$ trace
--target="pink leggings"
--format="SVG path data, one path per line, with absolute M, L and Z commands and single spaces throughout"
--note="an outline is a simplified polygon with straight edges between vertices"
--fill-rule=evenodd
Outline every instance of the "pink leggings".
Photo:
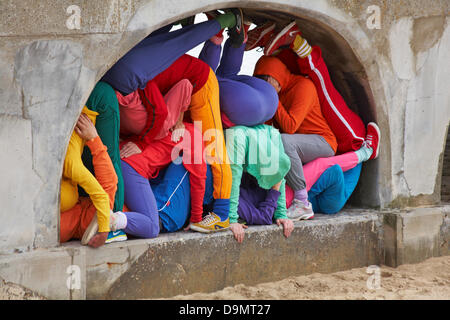
M 358 164 L 358 157 L 354 151 L 350 151 L 341 155 L 325 158 L 318 158 L 304 165 L 303 166 L 304 175 L 306 182 L 306 188 L 308 192 L 314 184 L 319 178 L 323 172 L 334 165 L 338 164 L 344 172 L 353 168 Z
M 164 99 L 166 103 L 168 111 L 168 115 L 165 121 L 161 130 L 155 138 L 156 141 L 165 137 L 169 134 L 169 130 L 174 126 L 178 119 L 181 113 L 186 111 L 190 105 L 193 87 L 191 83 L 186 79 L 182 79 L 177 83 L 164 95 Z

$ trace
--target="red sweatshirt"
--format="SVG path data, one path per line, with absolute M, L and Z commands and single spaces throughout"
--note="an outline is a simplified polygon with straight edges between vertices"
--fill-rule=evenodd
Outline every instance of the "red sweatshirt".
M 198 222 L 202 221 L 203 205 L 206 177 L 206 163 L 203 156 L 204 148 L 202 134 L 197 131 L 194 136 L 194 124 L 184 122 L 186 131 L 183 139 L 178 143 L 171 142 L 171 134 L 160 140 L 153 139 L 160 132 L 168 113 L 163 97 L 173 86 L 183 79 L 188 79 L 193 86 L 193 94 L 203 87 L 207 80 L 210 69 L 208 65 L 199 59 L 184 54 L 168 68 L 148 83 L 145 89 L 139 91 L 142 101 L 148 112 L 147 125 L 139 135 L 122 142 L 121 146 L 130 141 L 136 143 L 142 152 L 127 158 L 122 159 L 135 169 L 139 174 L 146 178 L 155 178 L 161 169 L 170 164 L 172 151 L 175 146 L 183 150 L 183 164 L 190 173 L 191 201 L 191 222 Z M 193 141 L 196 136 L 201 138 Z
M 205 84 L 209 76 L 210 68 L 208 64 L 199 59 L 186 54 L 175 61 L 172 65 L 155 77 L 152 81 L 155 82 L 161 93 L 164 95 L 178 82 L 183 79 L 188 79 L 191 83 L 193 87 L 193 94 L 202 88 Z

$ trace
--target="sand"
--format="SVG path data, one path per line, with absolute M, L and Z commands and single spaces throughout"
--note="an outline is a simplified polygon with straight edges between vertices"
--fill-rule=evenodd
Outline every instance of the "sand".
M 290 277 L 280 281 L 265 283 L 253 286 L 247 286 L 241 284 L 212 293 L 197 293 L 189 295 L 181 295 L 170 298 L 175 300 L 194 299 L 198 300 L 209 299 L 218 300 L 222 299 L 239 300 L 253 299 L 292 300 L 319 300 L 323 299 L 330 300 L 338 299 L 351 300 L 415 300 L 419 299 L 428 300 L 450 300 L 450 256 L 431 258 L 421 263 L 416 264 L 402 265 L 396 268 L 392 268 L 380 265 L 379 269 L 358 268 L 330 274 L 313 274 L 304 276 Z M 379 282 L 377 282 L 376 274 L 379 274 Z
M 419 299 L 430 300 L 450 300 L 450 256 L 432 258 L 418 264 L 402 265 L 397 268 L 382 266 L 374 274 L 373 269 L 360 268 L 328 274 L 313 274 L 304 276 L 290 277 L 280 281 L 265 283 L 254 286 L 247 286 L 241 284 L 212 293 L 199 293 L 176 296 L 169 299 L 178 300 L 193 299 L 197 300 L 210 299 L 217 300 L 224 299 L 233 300 L 264 299 L 303 300 L 333 299 L 370 300 L 380 299 L 385 300 Z M 17 285 L 6 282 L 0 279 L 0 300 L 28 300 L 43 299 L 39 295 Z M 377 284 L 376 277 L 377 272 L 379 276 Z

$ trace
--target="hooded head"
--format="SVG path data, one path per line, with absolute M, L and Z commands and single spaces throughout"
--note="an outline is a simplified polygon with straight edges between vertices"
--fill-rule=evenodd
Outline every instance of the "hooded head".
M 282 90 L 287 87 L 290 81 L 291 73 L 283 62 L 276 57 L 262 56 L 258 61 L 255 67 L 254 76 L 267 75 L 272 77 L 277 80 L 280 85 Z

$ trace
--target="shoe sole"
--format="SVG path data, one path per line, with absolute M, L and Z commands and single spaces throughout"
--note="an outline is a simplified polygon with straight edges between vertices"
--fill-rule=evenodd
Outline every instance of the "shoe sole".
M 303 215 L 295 218 L 291 218 L 287 217 L 291 220 L 294 221 L 309 220 L 313 218 L 314 218 L 314 213 L 311 214 L 305 215 Z
M 294 21 L 288 25 L 283 29 L 278 34 L 273 40 L 272 43 L 264 53 L 265 55 L 269 55 L 266 53 L 270 52 L 275 43 L 291 28 L 296 24 L 296 21 Z
M 230 228 L 229 227 L 229 226 L 225 228 L 215 229 L 213 230 L 205 229 L 198 227 L 194 226 L 190 226 L 190 229 L 201 233 L 212 233 L 224 231 Z
M 377 149 L 374 154 L 374 156 L 369 159 L 376 159 L 378 157 L 379 153 L 380 144 L 381 138 L 381 133 L 377 124 L 373 122 L 370 122 L 368 125 L 372 126 L 376 131 L 378 135 L 378 142 Z
M 97 218 L 94 214 L 94 216 L 92 220 L 85 231 L 81 240 L 81 244 L 83 245 L 87 245 L 92 238 L 94 237 L 97 232 L 98 228 Z
M 257 47 L 258 42 L 267 34 L 275 29 L 276 25 L 274 24 L 272 24 L 272 25 L 263 31 L 261 33 L 259 37 L 254 43 L 255 44 L 248 48 L 245 48 L 245 51 L 249 51 L 252 50 Z
M 105 243 L 106 244 L 117 242 L 120 242 L 128 240 L 127 236 L 125 235 L 121 235 L 114 237 L 106 240 Z

